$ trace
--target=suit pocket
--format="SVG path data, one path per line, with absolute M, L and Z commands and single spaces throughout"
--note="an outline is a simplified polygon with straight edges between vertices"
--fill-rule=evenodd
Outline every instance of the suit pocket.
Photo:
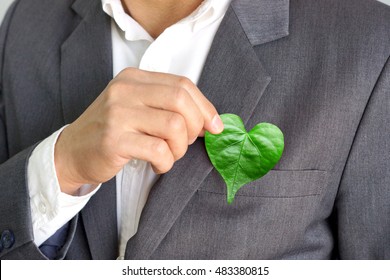
M 284 198 L 310 196 L 316 196 L 321 194 L 327 183 L 329 172 L 320 170 L 272 170 L 261 178 L 244 186 L 237 192 L 236 196 L 262 197 L 277 198 Z M 199 189 L 200 192 L 206 192 L 226 195 L 226 186 L 222 178 L 214 168 L 213 170 Z

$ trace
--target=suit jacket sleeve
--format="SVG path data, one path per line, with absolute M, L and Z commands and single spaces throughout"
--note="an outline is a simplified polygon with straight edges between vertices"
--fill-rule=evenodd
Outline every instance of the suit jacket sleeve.
M 390 131 L 389 127 L 390 121 L 390 58 L 383 69 L 367 105 L 354 139 L 344 171 L 335 205 L 338 228 L 337 233 L 338 237 L 339 257 L 343 259 L 390 259 Z
M 2 90 L 3 70 L 3 61 L 6 45 L 7 34 L 13 13 L 19 1 L 15 1 L 10 7 L 3 21 L 0 31 L 0 195 L 0 259 L 46 259 L 46 256 L 37 247 L 34 242 L 34 236 L 32 226 L 29 192 L 27 182 L 27 170 L 28 160 L 35 146 L 30 147 L 9 158 L 6 120 L 5 116 L 4 95 Z M 66 239 L 61 238 L 61 248 L 58 252 L 57 256 L 50 254 L 53 258 L 63 258 L 71 242 L 75 229 L 77 221 L 77 216 L 75 219 L 58 232 L 44 244 L 58 244 L 58 236 L 64 236 L 64 231 L 69 234 Z
M 8 27 L 11 21 L 12 15 L 18 2 L 15 2 L 8 11 L 1 26 L 0 33 L 0 129 L 0 204 L 0 232 L 1 236 L 0 259 L 16 259 L 20 258 L 33 259 L 40 259 L 44 258 L 37 247 L 33 244 L 33 238 L 28 191 L 26 180 L 26 170 L 28 158 L 34 147 L 31 147 L 10 158 L 8 155 L 7 133 L 2 88 L 3 66 L 4 51 Z

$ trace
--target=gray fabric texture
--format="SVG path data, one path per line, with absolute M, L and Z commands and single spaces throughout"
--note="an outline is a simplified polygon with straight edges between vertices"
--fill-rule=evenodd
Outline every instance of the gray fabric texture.
M 279 164 L 264 177 L 240 189 L 233 204 L 227 206 L 224 182 L 212 166 L 205 151 L 203 139 L 198 139 L 171 171 L 160 178 L 153 188 L 141 217 L 138 232 L 127 244 L 126 259 L 390 259 L 390 117 L 390 8 L 383 4 L 368 0 L 273 0 L 243 0 L 233 1 L 216 35 L 199 82 L 199 87 L 221 113 L 234 113 L 240 115 L 249 129 L 259 122 L 270 122 L 279 126 L 285 135 L 285 151 Z M 101 10 L 101 0 L 28 1 L 20 0 L 10 10 L 0 30 L 0 117 L 0 157 L 0 232 L 12 229 L 16 241 L 13 247 L 0 252 L 1 259 L 35 259 L 44 257 L 33 244 L 28 194 L 25 180 L 28 157 L 35 145 L 63 125 L 76 119 L 100 93 L 112 77 L 110 20 Z M 117 254 L 117 239 L 115 181 L 111 179 L 91 200 L 72 223 L 77 225 L 68 237 L 64 259 L 114 259 Z

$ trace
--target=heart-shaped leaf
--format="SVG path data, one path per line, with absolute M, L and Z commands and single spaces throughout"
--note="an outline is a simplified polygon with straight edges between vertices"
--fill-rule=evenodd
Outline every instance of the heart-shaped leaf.
M 275 125 L 268 123 L 258 123 L 248 134 L 240 117 L 233 114 L 222 114 L 221 118 L 224 124 L 224 132 L 214 135 L 206 131 L 205 138 L 205 143 L 207 152 L 212 163 L 223 178 L 227 186 L 227 198 L 228 204 L 232 203 L 237 192 L 242 186 L 263 176 L 274 167 L 281 157 L 284 147 L 284 136 L 280 129 Z

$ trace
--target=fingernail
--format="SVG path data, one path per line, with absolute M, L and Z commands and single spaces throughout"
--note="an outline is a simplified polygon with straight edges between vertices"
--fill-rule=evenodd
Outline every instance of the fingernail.
M 223 123 L 219 115 L 217 115 L 219 114 L 215 115 L 212 121 L 212 126 L 214 131 L 212 132 L 217 133 L 221 133 L 223 131 L 224 127 Z

